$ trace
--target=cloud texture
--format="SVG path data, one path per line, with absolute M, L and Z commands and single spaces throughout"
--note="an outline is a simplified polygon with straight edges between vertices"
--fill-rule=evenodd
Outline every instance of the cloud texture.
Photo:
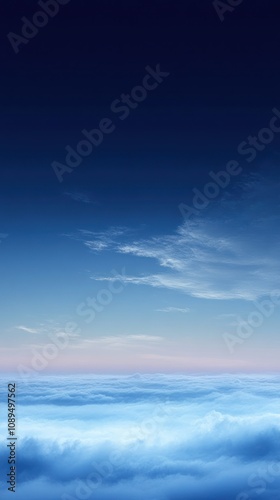
M 21 500 L 88 499 L 109 500 L 117 499 L 178 500 L 245 500 L 250 499 L 275 500 L 279 499 L 280 481 L 279 449 L 280 445 L 279 377 L 244 376 L 240 377 L 229 376 L 137 375 L 132 376 L 50 377 L 25 383 L 18 381 L 18 437 L 17 459 L 18 483 L 15 498 Z M 1 383 L 1 411 L 3 415 L 6 385 Z M 2 498 L 6 500 L 10 496 L 2 479 Z M 0 451 L 2 457 L 7 455 L 6 447 L 2 440 Z M 5 437 L 5 425 L 2 420 L 0 432 Z

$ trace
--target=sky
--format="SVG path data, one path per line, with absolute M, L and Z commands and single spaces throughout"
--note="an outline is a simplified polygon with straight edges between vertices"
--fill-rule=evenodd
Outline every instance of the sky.
M 279 254 L 280 184 L 279 173 L 280 129 L 279 14 L 276 2 L 255 0 L 37 0 L 1 2 L 0 10 L 1 51 L 0 246 L 1 299 L 0 334 L 0 455 L 3 459 L 0 477 L 1 499 L 10 498 L 6 475 L 10 469 L 6 418 L 16 418 L 16 499 L 47 500 L 141 500 L 255 500 L 277 500 L 279 496 L 279 325 L 280 313 Z M 15 383 L 15 402 L 7 406 L 7 389 Z
M 245 0 L 222 14 L 211 1 L 78 1 L 60 2 L 58 11 L 47 18 L 36 18 L 40 5 L 34 1 L 19 2 L 14 0 L 5 5 L 5 18 L 1 15 L 2 89 L 0 251 L 2 312 L 0 322 L 1 346 L 1 371 L 24 373 L 172 373 L 277 372 L 279 368 L 279 347 L 278 328 L 280 313 L 279 256 L 279 176 L 280 117 L 279 26 L 276 3 Z M 37 29 L 27 23 L 35 17 L 43 26 Z

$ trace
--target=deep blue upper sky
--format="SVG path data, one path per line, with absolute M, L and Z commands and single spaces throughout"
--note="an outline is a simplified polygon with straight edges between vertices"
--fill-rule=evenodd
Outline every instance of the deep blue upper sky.
M 72 1 L 60 7 L 60 11 L 27 45 L 21 44 L 16 56 L 6 36 L 9 31 L 20 33 L 23 15 L 29 18 L 39 9 L 36 1 L 20 2 L 15 0 L 5 4 L 5 24 L 3 10 L 1 17 L 2 49 L 3 55 L 1 76 L 2 92 L 2 127 L 1 162 L 3 170 L 1 224 L 4 232 L 9 217 L 7 232 L 21 218 L 20 226 L 26 225 L 27 230 L 33 220 L 48 227 L 68 225 L 75 217 L 78 224 L 80 216 L 77 210 L 71 210 L 60 195 L 65 191 L 87 191 L 100 205 L 98 219 L 106 224 L 116 223 L 120 214 L 124 221 L 154 221 L 165 224 L 178 216 L 177 205 L 190 197 L 192 187 L 205 184 L 205 177 L 211 168 L 219 169 L 235 155 L 237 145 L 252 132 L 265 125 L 272 107 L 279 104 L 280 73 L 278 61 L 279 33 L 275 2 L 245 1 L 220 22 L 211 1 L 94 1 Z M 65 145 L 74 145 L 80 140 L 82 128 L 94 128 L 102 118 L 110 115 L 110 102 L 142 82 L 146 65 L 155 66 L 158 62 L 170 75 L 126 120 L 118 122 L 116 129 L 72 175 L 65 175 L 64 185 L 60 186 L 49 164 L 54 160 L 63 161 Z

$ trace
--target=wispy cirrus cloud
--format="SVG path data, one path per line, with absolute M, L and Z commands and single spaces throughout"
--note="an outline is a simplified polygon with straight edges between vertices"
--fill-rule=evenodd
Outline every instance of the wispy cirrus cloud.
M 91 252 L 97 253 L 106 250 L 111 250 L 116 248 L 116 242 L 130 231 L 129 228 L 121 226 L 113 226 L 103 231 L 95 231 L 83 229 L 79 229 L 77 233 L 73 234 L 67 234 L 66 236 L 76 240 L 81 241 Z
M 124 282 L 130 284 L 170 289 L 185 293 L 194 297 L 208 299 L 234 299 L 255 300 L 259 297 L 270 294 L 272 290 L 279 288 L 278 278 L 280 271 L 279 255 L 280 249 L 279 225 L 280 221 L 280 212 L 279 185 L 268 183 L 254 176 L 254 183 L 249 183 L 250 178 L 241 186 L 239 200 L 226 197 L 216 204 L 204 219 L 198 218 L 196 220 L 186 221 L 171 234 L 161 235 L 129 242 L 111 234 L 109 244 L 102 238 L 103 246 L 121 254 L 133 256 L 137 258 L 149 258 L 154 265 L 153 272 L 131 274 L 124 277 Z M 96 248 L 96 241 L 88 241 L 86 246 Z M 112 278 L 104 276 L 99 280 L 112 280 Z M 102 250 L 99 239 L 99 250 Z
M 188 313 L 190 312 L 190 308 L 183 308 L 175 307 L 169 306 L 171 307 L 167 307 L 160 309 L 156 309 L 157 312 L 161 312 L 170 313 L 175 312 L 184 313 Z
M 91 346 L 104 346 L 110 348 L 116 348 L 135 347 L 138 345 L 149 344 L 153 344 L 162 341 L 162 336 L 157 336 L 141 334 L 129 334 L 127 335 L 118 336 L 116 335 L 108 336 L 104 336 L 96 338 L 90 339 L 81 339 L 76 342 L 73 346 L 73 348 L 78 348 L 87 349 Z
M 50 320 L 39 324 L 35 327 L 31 327 L 23 325 L 20 325 L 13 327 L 17 330 L 27 333 L 31 334 L 35 334 L 43 338 L 44 337 L 52 335 L 62 335 L 60 336 L 66 335 L 65 329 L 65 325 Z M 71 338 L 76 338 L 80 336 L 76 333 L 67 331 L 67 336 Z
M 88 204 L 94 203 L 88 195 L 84 193 L 76 192 L 65 192 L 64 195 L 67 196 L 73 200 L 77 202 Z
M 38 329 L 27 327 L 23 325 L 20 325 L 15 327 L 17 328 L 15 329 L 32 334 L 37 334 L 41 332 Z

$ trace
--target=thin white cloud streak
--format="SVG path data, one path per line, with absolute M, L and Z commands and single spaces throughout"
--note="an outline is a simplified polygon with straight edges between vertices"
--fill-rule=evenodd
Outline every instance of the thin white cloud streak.
M 41 333 L 36 329 L 20 325 L 15 327 L 17 328 L 16 329 L 32 334 L 36 334 Z
M 72 192 L 65 192 L 64 195 L 67 196 L 73 200 L 77 202 L 86 203 L 84 204 L 89 204 L 93 203 L 90 198 L 89 196 L 84 193 Z
M 27 333 L 39 335 L 43 338 L 47 336 L 53 335 L 57 336 L 64 336 L 66 335 L 71 338 L 75 338 L 80 336 L 76 333 L 67 332 L 67 334 L 64 330 L 63 325 L 59 325 L 59 323 L 51 321 L 48 322 L 42 323 L 38 326 L 39 327 L 33 328 L 24 325 L 20 325 L 13 327 L 16 329 Z
M 88 349 L 92 346 L 102 346 L 110 348 L 115 348 L 136 347 L 139 345 L 148 344 L 152 344 L 160 342 L 164 339 L 160 336 L 146 335 L 142 334 L 136 335 L 130 334 L 132 335 L 112 336 L 105 336 L 97 338 L 91 339 L 85 339 L 79 340 L 74 344 L 72 346 L 73 349 L 79 348 L 82 349 Z
M 171 307 L 168 307 L 160 309 L 156 309 L 157 312 L 161 312 L 170 313 L 174 312 L 185 313 L 189 313 L 190 311 L 190 309 L 188 308 L 183 308 L 175 307 L 169 306 Z
M 104 231 L 91 231 L 83 229 L 79 229 L 78 235 L 69 235 L 73 238 L 83 242 L 85 246 L 93 252 L 99 252 L 105 250 L 113 249 L 116 244 L 116 240 L 126 234 L 129 230 L 128 228 L 120 226 L 113 226 Z

